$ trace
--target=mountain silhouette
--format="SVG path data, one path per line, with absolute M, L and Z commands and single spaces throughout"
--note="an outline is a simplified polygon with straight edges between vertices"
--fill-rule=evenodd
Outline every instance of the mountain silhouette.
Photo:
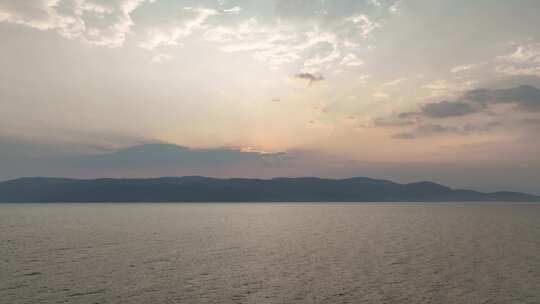
M 221 179 L 197 176 L 188 176 L 184 177 L 169 177 L 142 179 L 111 179 L 107 178 L 86 180 L 76 179 L 39 177 L 31 178 L 21 178 L 0 183 L 0 202 L 389 202 L 394 201 L 417 202 L 425 201 L 434 202 L 467 201 L 540 201 L 540 197 L 516 192 L 500 192 L 486 193 L 470 190 L 454 189 L 427 181 L 405 184 L 401 184 L 389 181 L 360 177 L 341 179 L 325 179 L 312 177 L 294 178 L 256 179 L 239 178 Z

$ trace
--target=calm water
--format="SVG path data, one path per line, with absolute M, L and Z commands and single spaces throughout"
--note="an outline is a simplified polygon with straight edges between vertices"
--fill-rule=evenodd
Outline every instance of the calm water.
M 540 204 L 470 204 L 116 204 L 0 205 L 0 303 L 461 303 L 540 303 Z

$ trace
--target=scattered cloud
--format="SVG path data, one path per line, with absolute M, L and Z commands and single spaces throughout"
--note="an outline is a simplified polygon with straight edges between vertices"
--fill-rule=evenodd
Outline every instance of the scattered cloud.
M 374 30 L 381 27 L 385 19 L 392 16 L 388 13 L 379 13 L 374 16 L 359 12 L 368 2 L 352 4 L 350 12 L 337 14 L 336 7 L 324 1 L 315 5 L 301 1 L 278 1 L 273 19 L 238 5 L 227 6 L 227 2 L 220 1 L 197 6 L 178 7 L 178 3 L 168 10 L 176 13 L 168 13 L 158 20 L 144 17 L 144 13 L 139 14 L 134 11 L 144 4 L 144 10 L 163 10 L 163 4 L 155 0 L 113 0 L 109 2 L 93 0 L 36 0 L 31 2 L 14 0 L 6 0 L 0 3 L 0 21 L 24 25 L 40 30 L 54 30 L 65 38 L 76 39 L 95 46 L 122 47 L 128 37 L 133 37 L 135 45 L 151 51 L 166 47 L 177 47 L 182 45 L 182 40 L 196 33 L 205 40 L 217 44 L 221 51 L 232 53 L 237 52 L 249 53 L 251 57 L 265 63 L 272 69 L 276 69 L 283 65 L 298 62 L 303 65 L 302 71 L 312 73 L 340 66 L 357 67 L 365 64 L 359 57 L 362 41 L 371 38 Z M 374 7 L 380 7 L 387 3 L 377 0 L 369 0 Z M 400 1 L 392 2 L 392 7 L 397 7 Z
M 408 78 L 398 78 L 384 83 L 381 85 L 386 86 L 394 86 L 399 84 L 408 80 Z
M 428 103 L 421 107 L 420 112 L 403 112 L 398 116 L 402 118 L 407 118 L 413 116 L 423 116 L 431 118 L 442 118 L 463 116 L 482 111 L 486 111 L 493 106 L 500 104 L 506 104 L 515 105 L 518 110 L 534 112 L 540 112 L 540 89 L 533 86 L 525 85 L 504 89 L 478 89 L 466 91 L 458 99 L 450 101 L 446 100 Z
M 345 23 L 351 23 L 355 25 L 360 31 L 360 34 L 365 38 L 369 37 L 372 32 L 373 31 L 381 26 L 379 23 L 371 21 L 369 17 L 367 15 L 363 14 L 356 14 L 358 15 L 353 15 L 345 19 Z
M 469 91 L 464 94 L 463 100 L 481 105 L 486 108 L 497 104 L 509 104 L 516 105 L 519 110 L 536 112 L 540 111 L 540 89 L 529 85 L 522 85 L 516 87 L 504 89 L 496 89 L 492 90 L 486 89 L 481 89 Z
M 527 85 L 523 85 L 515 87 L 502 89 L 478 89 L 466 91 L 454 100 L 445 100 L 437 102 L 430 102 L 421 106 L 415 111 L 404 112 L 386 117 L 375 119 L 373 126 L 384 128 L 410 128 L 392 135 L 392 138 L 407 139 L 432 136 L 436 134 L 467 135 L 482 132 L 490 132 L 496 130 L 501 130 L 511 127 L 515 130 L 521 126 L 531 126 L 540 124 L 540 89 Z M 473 120 L 464 118 L 473 114 L 479 115 Z M 498 105 L 507 105 L 499 109 Z M 493 117 L 497 118 L 494 122 Z
M 540 43 L 532 43 L 534 44 L 523 45 L 517 46 L 516 50 L 509 54 L 501 56 L 499 57 L 502 59 L 516 63 L 521 63 L 536 62 L 540 63 Z
M 367 82 L 370 77 L 370 75 L 364 74 L 360 75 L 359 75 L 356 80 L 358 84 L 363 84 L 367 83 Z
M 350 53 L 344 57 L 343 58 L 340 63 L 342 65 L 353 67 L 361 66 L 365 64 L 362 60 L 358 59 L 358 57 L 354 54 Z
M 459 65 L 451 69 L 450 71 L 454 74 L 462 72 L 471 70 L 479 66 L 476 64 L 469 64 L 467 65 Z
M 448 96 L 455 93 L 473 89 L 475 84 L 476 84 L 476 80 L 469 79 L 465 78 L 460 78 L 458 77 L 450 80 L 444 79 L 440 79 L 432 81 L 422 86 L 422 88 L 426 89 L 431 90 L 430 97 L 437 97 Z
M 241 12 L 242 8 L 238 6 L 236 6 L 228 9 L 224 9 L 223 11 L 224 13 L 228 13 L 239 14 Z
M 440 80 L 436 80 L 426 84 L 421 87 L 424 88 L 434 90 L 445 90 L 452 86 L 450 84 L 447 80 L 442 79 Z
M 415 121 L 411 120 L 404 120 L 397 118 L 399 119 L 391 118 L 385 118 L 387 119 L 378 118 L 373 120 L 373 126 L 378 127 L 402 127 L 411 126 L 415 124 Z
M 430 137 L 440 135 L 453 135 L 464 136 L 474 134 L 480 132 L 489 132 L 496 128 L 503 126 L 503 124 L 494 120 L 493 122 L 474 124 L 468 123 L 460 125 L 444 125 L 431 123 L 421 124 L 417 125 L 413 130 L 399 133 L 392 135 L 392 138 L 399 139 L 410 139 Z
M 324 79 L 325 78 L 321 75 L 316 75 L 309 73 L 299 73 L 293 76 L 295 77 L 295 78 L 308 81 L 308 84 L 311 85 L 316 82 L 323 81 Z
M 474 107 L 467 103 L 459 101 L 440 101 L 442 102 L 430 103 L 423 106 L 421 111 L 425 116 L 433 118 L 442 118 L 456 116 L 462 116 L 467 115 L 473 113 L 477 111 Z
M 519 122 L 523 125 L 540 125 L 540 118 L 526 118 L 520 121 L 522 122 Z
M 496 72 L 512 76 L 525 75 L 530 75 L 540 77 L 540 43 L 530 43 L 532 44 L 519 45 L 512 53 L 501 56 L 499 56 L 500 64 L 495 67 Z
M 43 31 L 53 30 L 65 38 L 76 39 L 88 44 L 97 46 L 118 47 L 122 46 L 134 23 L 131 17 L 131 13 L 144 2 L 153 2 L 153 0 L 117 0 L 107 3 L 85 0 L 65 2 L 67 1 L 48 0 L 28 1 L 7 0 L 0 3 L 0 21 L 24 25 Z M 100 20 L 99 25 L 91 26 L 88 20 L 93 19 Z
M 156 27 L 150 27 L 146 29 L 147 37 L 145 41 L 139 43 L 139 47 L 149 50 L 153 50 L 161 46 L 174 46 L 179 45 L 179 40 L 192 34 L 195 30 L 203 28 L 205 22 L 208 18 L 221 14 L 214 9 L 185 7 L 183 10 L 191 15 L 179 25 L 174 26 L 170 28 Z
M 395 2 L 389 7 L 389 11 L 393 13 L 397 13 L 401 7 L 402 5 L 403 0 L 399 0 Z
M 392 138 L 397 139 L 412 139 L 416 138 L 415 134 L 410 132 L 401 132 L 403 133 L 398 133 L 391 136 Z

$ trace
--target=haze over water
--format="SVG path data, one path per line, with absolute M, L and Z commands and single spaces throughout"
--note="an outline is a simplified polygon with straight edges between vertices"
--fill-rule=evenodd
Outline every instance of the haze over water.
M 147 204 L 0 204 L 0 303 L 538 303 L 540 299 L 540 205 L 511 203 L 331 204 Z

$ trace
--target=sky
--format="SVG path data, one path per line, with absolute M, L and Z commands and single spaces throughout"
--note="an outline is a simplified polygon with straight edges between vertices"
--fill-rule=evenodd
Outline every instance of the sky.
M 316 176 L 329 177 L 367 176 L 405 182 L 429 180 L 457 187 L 487 191 L 504 190 L 524 191 L 540 194 L 540 89 L 540 2 L 536 0 L 505 1 L 485 0 L 470 1 L 460 0 L 200 0 L 0 0 L 0 168 L 0 181 L 24 176 L 109 177 L 145 177 L 169 175 L 204 175 L 224 177 Z

